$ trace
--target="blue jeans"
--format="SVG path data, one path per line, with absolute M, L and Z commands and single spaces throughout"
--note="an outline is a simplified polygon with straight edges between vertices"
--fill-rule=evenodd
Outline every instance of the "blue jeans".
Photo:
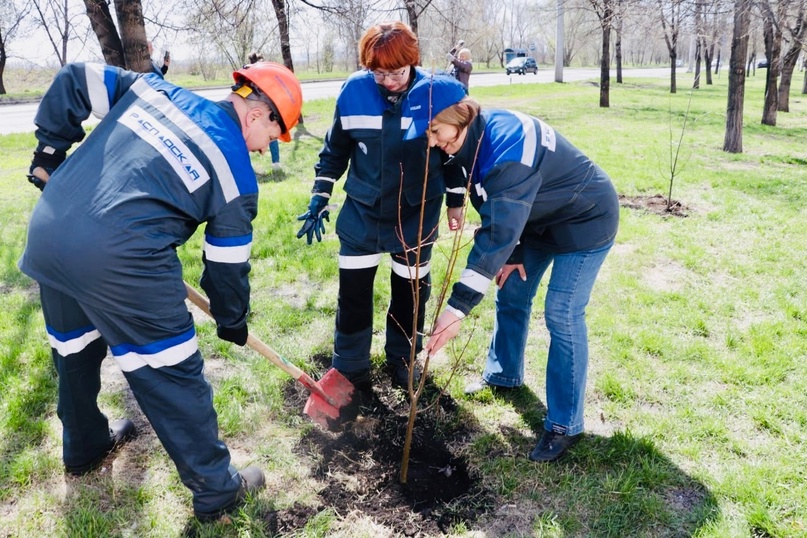
M 271 159 L 272 163 L 276 163 L 280 162 L 279 142 L 276 140 L 272 140 L 269 145 L 270 155 L 271 153 Z
M 522 281 L 517 271 L 512 272 L 502 288 L 497 290 L 495 326 L 483 377 L 491 385 L 513 387 L 523 385 L 525 365 L 525 351 L 533 300 L 543 275 L 552 262 L 552 267 L 545 303 L 545 320 L 550 339 L 546 377 L 546 394 L 547 414 L 544 425 L 546 430 L 567 435 L 574 435 L 584 430 L 584 400 L 588 359 L 588 345 L 585 312 L 599 270 L 613 244 L 613 242 L 594 250 L 555 254 L 538 249 L 524 248 L 524 264 L 527 275 L 526 281 Z

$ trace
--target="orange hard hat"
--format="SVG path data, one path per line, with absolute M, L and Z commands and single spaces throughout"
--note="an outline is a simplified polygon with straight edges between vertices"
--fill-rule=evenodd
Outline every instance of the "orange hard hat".
M 270 102 L 268 103 L 279 116 L 279 123 L 282 129 L 280 140 L 287 142 L 291 141 L 290 130 L 299 122 L 303 100 L 300 83 L 292 71 L 280 64 L 272 62 L 258 62 L 253 64 L 249 64 L 232 73 L 236 84 L 233 89 L 235 91 L 244 86 L 248 86 L 257 91 L 259 98 L 265 96 Z M 244 93 L 236 92 L 245 97 Z

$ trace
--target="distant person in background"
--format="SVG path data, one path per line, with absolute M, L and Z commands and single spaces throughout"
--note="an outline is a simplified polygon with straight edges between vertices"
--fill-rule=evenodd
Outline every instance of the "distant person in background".
M 469 80 L 472 69 L 473 69 L 470 50 L 466 48 L 461 48 L 457 53 L 455 48 L 445 56 L 450 62 L 449 73 L 460 82 L 462 83 L 468 94 L 469 88 Z M 465 42 L 461 41 L 458 44 L 458 46 Z
M 281 169 L 280 158 L 279 143 L 276 139 L 270 143 L 269 147 L 273 169 Z M 248 62 L 251 64 L 264 61 L 263 54 L 257 51 L 252 51 L 248 57 Z
M 163 58 L 162 66 L 160 65 L 152 59 L 152 71 L 162 77 L 166 74 L 169 68 L 171 60 L 169 51 L 165 51 Z M 151 57 L 153 53 L 153 45 L 149 40 L 148 45 L 148 49 L 149 57 Z

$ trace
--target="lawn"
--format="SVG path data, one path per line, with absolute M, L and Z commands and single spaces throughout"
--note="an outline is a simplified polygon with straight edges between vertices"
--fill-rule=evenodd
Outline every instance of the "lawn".
M 610 173 L 619 193 L 631 199 L 670 192 L 671 155 L 679 155 L 672 191 L 684 217 L 622 207 L 619 235 L 598 279 L 588 311 L 591 357 L 586 405 L 586 436 L 565 459 L 548 466 L 526 460 L 542 424 L 547 335 L 542 318 L 542 288 L 536 301 L 528 347 L 526 388 L 508 396 L 487 391 L 472 399 L 462 395 L 463 385 L 481 372 L 492 326 L 493 290 L 467 320 L 456 346 L 436 356 L 430 373 L 434 386 L 445 389 L 436 436 L 445 435 L 484 498 L 473 518 L 453 521 L 442 529 L 449 536 L 790 537 L 807 536 L 807 370 L 803 367 L 807 351 L 807 153 L 807 96 L 793 92 L 789 113 L 779 113 L 777 127 L 760 125 L 764 80 L 759 73 L 746 88 L 744 154 L 723 153 L 727 80 L 724 75 L 691 94 L 689 76 L 679 76 L 679 93 L 670 95 L 665 80 L 635 79 L 611 85 L 611 108 L 598 108 L 599 90 L 595 83 L 517 85 L 475 89 L 473 95 L 486 107 L 505 107 L 536 115 L 557 129 Z M 249 537 L 278 535 L 368 537 L 403 535 L 427 515 L 402 507 L 400 526 L 391 525 L 360 509 L 344 511 L 326 501 L 327 455 L 310 450 L 314 438 L 338 442 L 339 434 L 323 433 L 302 414 L 298 391 L 287 376 L 256 353 L 216 339 L 215 327 L 200 315 L 197 325 L 208 376 L 214 388 L 221 433 L 238 467 L 257 463 L 267 472 L 268 486 L 229 522 L 202 526 L 193 519 L 189 496 L 112 361 L 107 361 L 100 405 L 110 418 L 132 416 L 142 432 L 100 471 L 81 479 L 66 478 L 61 467 L 61 426 L 56 415 L 56 386 L 35 283 L 17 271 L 27 220 L 39 193 L 24 180 L 36 139 L 30 134 L 0 136 L 0 301 L 0 536 L 131 537 L 216 536 Z M 310 193 L 314 164 L 333 111 L 333 99 L 305 104 L 305 124 L 281 150 L 283 170 L 272 170 L 269 157 L 252 157 L 262 185 L 253 251 L 251 332 L 315 376 L 331 350 L 337 288 L 337 239 L 330 224 L 323 242 L 309 246 L 294 237 Z M 378 277 L 373 361 L 383 361 L 383 323 L 388 296 L 385 260 Z M 200 234 L 180 250 L 188 282 L 198 282 L 201 267 Z M 434 286 L 444 282 L 449 233 L 444 233 L 435 256 Z M 351 476 L 339 476 L 345 495 L 351 494 Z M 479 220 L 471 209 L 466 234 Z M 339 183 L 334 196 L 337 204 L 345 197 Z

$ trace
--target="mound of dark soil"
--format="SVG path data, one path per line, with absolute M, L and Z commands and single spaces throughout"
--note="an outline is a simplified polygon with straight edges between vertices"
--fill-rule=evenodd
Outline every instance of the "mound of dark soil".
M 318 509 L 307 509 L 298 506 L 271 514 L 270 527 L 281 533 L 299 529 L 320 510 L 330 509 L 339 515 L 359 511 L 398 535 L 411 536 L 438 536 L 459 522 L 471 523 L 492 506 L 492 495 L 484 490 L 462 455 L 455 453 L 456 447 L 465 445 L 471 433 L 456 416 L 457 406 L 447 395 L 440 396 L 435 386 L 427 386 L 421 399 L 421 406 L 437 402 L 417 414 L 410 453 L 406 484 L 400 481 L 402 458 L 409 406 L 405 392 L 391 388 L 388 376 L 381 374 L 375 380 L 372 394 L 357 394 L 357 415 L 354 420 L 344 422 L 340 431 L 327 431 L 319 427 L 315 428 L 300 441 L 298 449 L 317 463 L 313 474 L 323 484 L 319 494 L 322 506 Z M 296 383 L 287 387 L 286 399 L 290 409 L 301 409 L 309 394 Z
M 631 196 L 619 195 L 619 202 L 621 206 L 644 211 L 663 216 L 686 217 L 688 209 L 680 202 L 675 200 L 668 200 L 668 198 L 659 194 L 649 196 Z

